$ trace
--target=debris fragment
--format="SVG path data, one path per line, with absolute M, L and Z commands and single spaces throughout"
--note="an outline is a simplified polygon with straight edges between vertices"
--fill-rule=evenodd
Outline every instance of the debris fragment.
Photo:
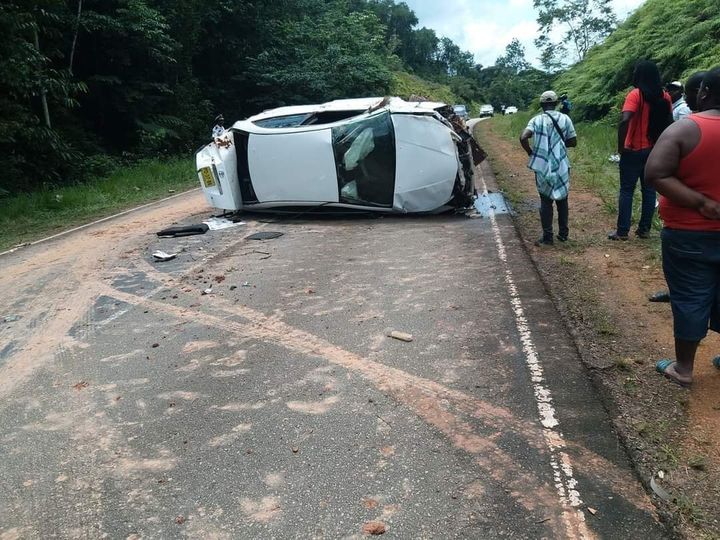
M 314 289 L 310 288 L 306 290 L 307 294 L 311 294 L 309 295 L 315 294 L 316 291 Z
M 225 281 L 226 277 L 223 275 L 218 275 L 214 277 L 214 281 L 218 283 Z
M 387 334 L 388 337 L 405 342 L 412 342 L 414 338 L 411 334 L 397 331 L 393 330 L 389 330 Z
M 159 250 L 157 250 L 151 255 L 158 261 L 163 262 L 171 260 L 175 258 L 176 258 L 177 254 L 169 254 L 163 251 Z
M 367 535 L 383 535 L 386 531 L 386 526 L 383 522 L 377 521 L 370 521 L 365 524 L 362 529 L 363 533 Z
M 7 316 L 3 317 L 3 323 L 7 323 L 19 321 L 21 317 L 17 315 L 9 315 L 11 316 Z
M 213 291 L 212 286 L 203 290 L 202 295 L 209 295 L 213 293 Z
M 202 223 L 193 225 L 169 227 L 156 233 L 158 237 L 169 238 L 205 234 L 209 229 L 208 225 Z
M 184 516 L 180 515 L 178 515 L 175 519 L 176 524 L 183 525 L 181 524 L 185 523 L 186 519 Z
M 651 488 L 656 495 L 662 499 L 666 501 L 671 501 L 673 498 L 671 494 L 669 493 L 657 483 L 654 476 L 651 479 L 650 484 Z
M 362 499 L 362 503 L 365 508 L 368 509 L 372 509 L 376 508 L 379 504 L 377 500 L 373 498 L 367 497 Z
M 291 448 L 292 452 L 296 454 L 299 452 L 299 447 L 295 446 L 294 446 L 292 447 Z
M 249 287 L 251 286 L 249 282 L 246 281 L 242 283 L 242 287 Z
M 77 391 L 79 391 L 89 386 L 89 383 L 86 381 L 81 381 L 72 386 Z
M 280 237 L 285 234 L 281 232 L 265 231 L 261 231 L 250 235 L 245 238 L 247 240 L 265 240 L 274 239 Z
M 222 230 L 230 228 L 237 226 L 245 225 L 245 222 L 237 220 L 232 220 L 224 218 L 212 217 L 202 222 L 212 231 Z
M 229 290 L 232 291 L 238 288 L 237 287 L 236 285 L 235 285 L 231 285 L 233 286 L 230 286 Z
M 598 511 L 595 509 L 591 507 L 587 507 L 588 512 L 594 516 L 597 515 Z
M 153 343 L 152 346 L 152 348 L 156 348 L 159 347 L 159 343 Z
M 542 524 L 547 522 L 551 520 L 550 516 L 535 522 L 537 524 Z

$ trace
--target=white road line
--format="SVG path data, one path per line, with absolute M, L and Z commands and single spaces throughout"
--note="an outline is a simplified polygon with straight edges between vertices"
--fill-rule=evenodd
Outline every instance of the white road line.
M 122 212 L 88 223 L 79 226 L 29 243 L 25 243 L 0 253 L 0 257 L 9 254 L 13 253 L 23 248 L 46 242 L 53 239 L 64 236 L 77 231 L 114 219 L 139 210 L 176 198 L 198 190 L 199 188 L 195 188 L 161 199 L 136 207 L 131 208 Z
M 534 394 L 545 441 L 550 453 L 550 462 L 556 487 L 563 510 L 563 517 L 568 538 L 590 539 L 596 536 L 588 529 L 582 508 L 583 504 L 574 475 L 570 457 L 567 453 L 564 438 L 559 428 L 559 423 L 553 403 L 552 395 L 545 383 L 544 371 L 537 352 L 529 325 L 507 256 L 506 250 L 494 211 L 490 209 L 489 216 L 499 257 L 504 267 L 505 280 L 509 294 L 517 328 L 521 341 L 526 363 L 530 371 Z M 484 177 L 478 167 L 481 176 L 484 193 L 488 193 L 487 185 Z

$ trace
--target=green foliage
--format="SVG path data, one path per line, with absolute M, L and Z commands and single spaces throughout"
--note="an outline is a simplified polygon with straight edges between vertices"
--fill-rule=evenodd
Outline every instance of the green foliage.
M 397 85 L 423 85 L 408 75 L 392 78 L 395 71 L 411 72 L 434 81 L 429 91 L 410 92 L 446 96 L 448 102 L 456 102 L 449 89 L 469 105 L 482 89 L 472 55 L 428 28 L 417 28 L 418 19 L 406 3 L 390 0 L 11 0 L 0 3 L 0 166 L 5 174 L 0 179 L 0 193 L 29 191 L 85 181 L 114 168 L 113 163 L 190 152 L 207 139 L 215 115 L 222 112 L 229 121 L 248 116 L 266 108 L 344 98 L 386 94 Z
M 452 104 L 458 103 L 459 99 L 448 86 L 428 81 L 406 72 L 401 71 L 393 73 L 393 77 L 391 87 L 391 94 L 407 99 L 411 96 L 422 96 L 432 101 L 437 101 Z
M 631 16 L 603 44 L 591 49 L 584 60 L 559 77 L 555 87 L 561 91 L 568 93 L 574 104 L 574 117 L 594 120 L 619 111 L 624 96 L 631 86 L 632 71 L 636 62 L 641 59 L 649 59 L 657 62 L 665 81 L 684 79 L 695 71 L 712 68 L 720 63 L 720 15 L 716 0 L 678 0 L 672 3 L 661 0 L 649 0 Z

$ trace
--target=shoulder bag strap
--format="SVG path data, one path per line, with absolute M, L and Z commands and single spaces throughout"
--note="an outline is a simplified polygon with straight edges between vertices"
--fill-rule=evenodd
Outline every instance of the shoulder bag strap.
M 547 112 L 543 113 L 545 114 L 550 118 L 553 123 L 553 124 L 563 143 L 564 144 L 566 143 L 564 135 L 559 125 L 553 116 L 551 115 Z

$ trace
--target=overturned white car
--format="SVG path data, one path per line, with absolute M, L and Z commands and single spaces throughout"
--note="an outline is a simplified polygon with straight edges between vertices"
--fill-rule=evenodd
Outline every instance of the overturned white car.
M 230 130 L 216 127 L 213 141 L 196 154 L 197 175 L 210 206 L 225 210 L 276 210 L 314 207 L 352 209 L 366 211 L 407 213 L 432 212 L 450 208 L 463 208 L 472 205 L 474 194 L 473 165 L 484 157 L 461 122 L 455 118 L 451 107 L 441 103 L 409 102 L 396 98 L 370 98 L 334 101 L 326 104 L 277 108 L 235 123 Z

